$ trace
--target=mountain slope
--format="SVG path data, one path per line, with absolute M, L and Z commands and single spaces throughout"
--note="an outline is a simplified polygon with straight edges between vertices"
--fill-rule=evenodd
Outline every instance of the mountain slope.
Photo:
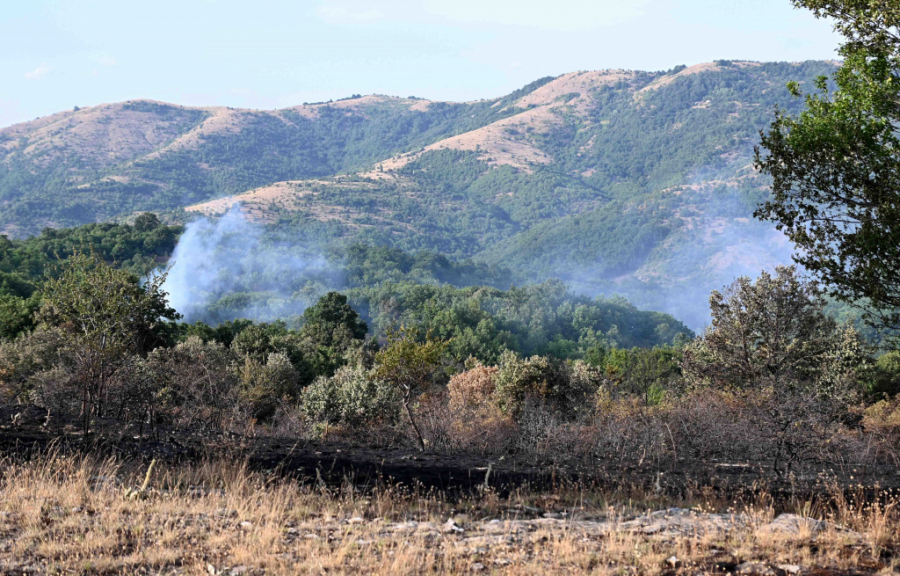
M 456 133 L 469 131 L 514 113 L 507 105 L 546 79 L 498 100 L 459 104 L 377 96 L 356 97 L 335 102 L 303 105 L 274 111 L 261 111 L 216 107 L 192 108 L 143 100 L 78 109 L 0 130 L 0 229 L 17 236 L 32 233 L 47 225 L 63 226 L 98 221 L 140 210 L 165 210 L 283 180 L 326 176 L 347 171 L 361 170 L 376 162 Z
M 271 111 L 183 107 L 141 100 L 69 112 L 0 130 L 0 229 L 16 236 L 31 233 L 46 225 L 65 225 L 126 216 L 136 210 L 170 210 L 186 207 L 197 214 L 220 215 L 237 203 L 250 218 L 275 226 L 289 238 L 325 244 L 359 241 L 396 246 L 408 250 L 427 249 L 509 267 L 533 278 L 562 277 L 590 292 L 624 292 L 639 305 L 674 311 L 671 290 L 699 299 L 735 275 L 788 260 L 788 248 L 778 235 L 751 219 L 754 206 L 768 194 L 768 183 L 752 170 L 753 147 L 778 106 L 795 112 L 803 103 L 789 97 L 785 84 L 792 79 L 805 84 L 834 70 L 834 62 L 764 63 L 720 61 L 661 72 L 613 70 L 573 73 L 537 81 L 503 98 L 460 104 L 371 95 Z

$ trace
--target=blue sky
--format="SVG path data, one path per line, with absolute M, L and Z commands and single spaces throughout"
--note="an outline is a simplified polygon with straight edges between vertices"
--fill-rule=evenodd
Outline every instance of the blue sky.
M 573 71 L 612 68 L 656 70 L 720 59 L 795 61 L 834 58 L 838 40 L 830 25 L 792 7 L 789 0 L 425 0 L 368 1 L 352 0 L 240 0 L 1 0 L 0 11 L 0 127 L 70 108 L 143 97 L 186 105 L 224 105 L 255 108 L 273 108 L 352 95 L 375 93 L 460 101 L 501 96 L 540 77 Z

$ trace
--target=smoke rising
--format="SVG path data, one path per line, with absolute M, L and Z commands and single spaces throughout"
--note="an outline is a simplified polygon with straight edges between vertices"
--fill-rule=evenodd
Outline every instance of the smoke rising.
M 696 332 L 702 331 L 710 323 L 709 294 L 730 284 L 739 276 L 758 277 L 763 270 L 773 271 L 776 266 L 793 264 L 794 245 L 770 223 L 761 222 L 751 217 L 755 202 L 742 190 L 720 184 L 696 182 L 692 204 L 697 210 L 680 214 L 680 226 L 674 226 L 668 237 L 640 262 L 636 262 L 633 273 L 617 278 L 599 277 L 583 266 L 570 266 L 561 276 L 577 292 L 592 296 L 617 294 L 624 297 L 639 308 L 669 313 Z
M 165 286 L 172 306 L 183 315 L 186 322 L 201 320 L 213 324 L 238 318 L 266 321 L 289 318 L 300 314 L 330 287 L 340 285 L 340 275 L 316 248 L 274 241 L 266 235 L 263 227 L 248 221 L 236 206 L 216 222 L 205 218 L 188 223 L 173 253 L 172 264 Z

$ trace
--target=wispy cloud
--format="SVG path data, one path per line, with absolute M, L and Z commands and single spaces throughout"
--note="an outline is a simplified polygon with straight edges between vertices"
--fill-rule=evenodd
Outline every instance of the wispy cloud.
M 116 59 L 107 55 L 102 55 L 94 59 L 100 64 L 106 66 L 114 66 L 118 63 Z
M 25 73 L 24 76 L 25 78 L 30 80 L 37 79 L 41 78 L 54 69 L 46 64 L 47 63 L 43 63 L 33 70 Z

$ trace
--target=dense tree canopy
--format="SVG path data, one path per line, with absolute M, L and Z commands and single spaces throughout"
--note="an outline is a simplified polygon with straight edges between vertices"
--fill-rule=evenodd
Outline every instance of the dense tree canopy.
M 900 120 L 900 5 L 889 0 L 794 0 L 796 6 L 813 10 L 817 16 L 834 19 L 836 28 L 846 39 L 840 50 L 845 62 L 830 78 L 822 77 L 816 82 L 816 91 L 805 95 L 806 110 L 795 116 L 780 111 L 757 152 L 757 167 L 773 177 L 773 197 L 756 211 L 758 217 L 775 222 L 800 249 L 796 261 L 818 276 L 833 294 L 844 301 L 871 303 L 872 317 L 878 324 L 896 328 L 900 325 L 900 141 L 897 128 Z M 798 84 L 790 86 L 796 96 L 802 95 Z

